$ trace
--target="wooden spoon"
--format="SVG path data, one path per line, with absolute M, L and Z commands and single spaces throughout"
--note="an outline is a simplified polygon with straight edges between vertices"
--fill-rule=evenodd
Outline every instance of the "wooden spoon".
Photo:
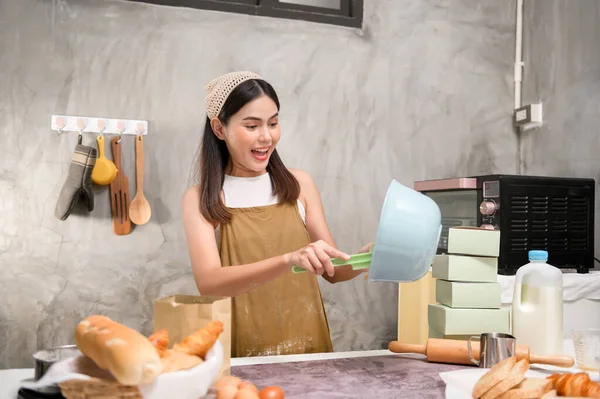
M 139 134 L 136 138 L 136 183 L 137 189 L 136 194 L 130 205 L 129 214 L 130 219 L 137 225 L 142 225 L 148 222 L 151 217 L 151 208 L 149 203 L 145 197 L 143 191 L 144 154 L 143 149 L 143 136 Z

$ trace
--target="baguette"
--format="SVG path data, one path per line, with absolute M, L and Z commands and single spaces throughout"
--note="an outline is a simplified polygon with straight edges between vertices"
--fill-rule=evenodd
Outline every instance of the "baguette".
M 173 351 L 195 356 L 197 356 L 205 360 L 207 353 L 213 346 L 225 328 L 221 321 L 211 321 L 204 327 L 187 336 L 179 343 L 173 346 Z
M 99 368 L 109 371 L 119 383 L 130 386 L 149 383 L 153 382 L 162 371 L 163 367 L 161 360 L 157 351 L 150 341 L 140 333 L 128 327 L 114 321 L 107 317 L 99 315 L 93 315 L 85 319 L 78 324 L 75 331 L 75 341 L 82 354 L 94 361 Z
M 148 339 L 156 349 L 158 353 L 161 358 L 165 356 L 167 349 L 169 341 L 168 331 L 166 329 L 162 329 L 152 334 Z

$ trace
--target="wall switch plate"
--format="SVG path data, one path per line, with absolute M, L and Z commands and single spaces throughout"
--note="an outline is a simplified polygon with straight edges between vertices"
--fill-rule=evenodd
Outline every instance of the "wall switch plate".
M 514 116 L 514 120 L 517 125 L 521 127 L 522 130 L 526 130 L 541 126 L 542 124 L 542 103 L 537 103 L 533 104 L 529 104 L 515 110 Z

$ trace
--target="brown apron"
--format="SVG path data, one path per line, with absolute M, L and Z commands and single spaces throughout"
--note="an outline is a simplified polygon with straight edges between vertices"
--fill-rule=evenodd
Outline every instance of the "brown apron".
M 308 273 L 294 274 L 290 271 L 279 277 L 232 299 L 232 357 L 262 356 L 327 352 L 333 351 L 329 328 L 316 276 Z M 300 249 L 311 242 L 308 231 L 298 211 L 298 204 L 271 205 L 245 208 L 229 208 L 232 214 L 231 223 L 220 225 L 220 255 L 223 266 L 246 264 L 277 256 Z

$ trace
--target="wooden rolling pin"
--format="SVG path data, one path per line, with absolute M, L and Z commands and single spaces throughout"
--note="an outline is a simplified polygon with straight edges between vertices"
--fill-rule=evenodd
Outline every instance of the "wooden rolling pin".
M 426 345 L 402 343 L 397 341 L 393 341 L 389 343 L 388 348 L 391 352 L 398 353 L 414 353 L 426 355 L 428 362 L 471 365 L 475 365 L 470 359 L 468 351 L 467 341 L 457 340 L 429 338 Z M 524 345 L 516 345 L 516 355 L 519 360 L 526 358 L 530 364 L 542 364 L 568 368 L 574 366 L 574 359 L 566 355 L 556 355 L 548 356 L 531 354 L 528 346 Z M 471 341 L 473 359 L 479 360 L 480 343 L 476 341 Z

